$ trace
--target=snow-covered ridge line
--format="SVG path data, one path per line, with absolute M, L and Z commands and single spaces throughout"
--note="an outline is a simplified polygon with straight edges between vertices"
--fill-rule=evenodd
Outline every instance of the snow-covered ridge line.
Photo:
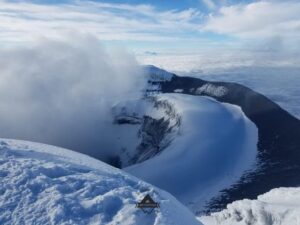
M 234 202 L 228 205 L 227 204 L 227 208 L 220 212 L 214 213 L 209 216 L 200 217 L 199 220 L 201 221 L 206 225 L 246 225 L 250 224 L 257 225 L 296 225 L 300 224 L 300 188 L 278 188 L 270 191 L 262 195 L 259 195 L 256 200 L 250 200 L 246 199 Z
M 195 219 L 194 215 L 183 206 L 171 195 L 124 172 L 92 158 L 72 151 L 42 144 L 15 140 L 0 139 L 0 224 L 6 225 L 17 224 L 72 224 L 76 225 L 97 224 L 117 224 L 134 225 L 147 224 L 151 225 L 168 224 L 187 224 L 196 225 L 202 224 Z M 160 209 L 149 215 L 144 213 L 134 205 L 149 193 L 160 205 Z
M 148 96 L 156 95 L 156 94 L 161 92 L 161 83 L 171 81 L 172 78 L 174 74 L 168 72 L 164 70 L 158 68 L 152 65 L 148 65 L 143 67 L 145 73 L 148 81 L 148 84 L 145 91 L 145 95 Z
M 151 65 L 147 65 L 149 66 L 144 66 L 145 73 L 149 76 L 148 79 L 151 82 L 159 82 L 170 81 L 172 79 L 173 75 L 173 74 L 167 71 L 163 70 Z

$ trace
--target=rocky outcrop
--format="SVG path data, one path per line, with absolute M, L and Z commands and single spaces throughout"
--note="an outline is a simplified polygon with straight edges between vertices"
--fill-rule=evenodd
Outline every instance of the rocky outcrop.
M 149 96 L 140 101 L 146 101 L 155 110 L 149 110 L 160 112 L 158 117 L 148 112 L 143 115 L 123 107 L 120 109 L 113 109 L 114 119 L 114 124 L 119 126 L 126 125 L 131 125 L 138 126 L 136 137 L 137 135 L 135 149 L 129 149 L 123 146 L 121 150 L 121 154 L 126 157 L 114 157 L 109 161 L 111 165 L 119 167 L 128 166 L 145 161 L 161 153 L 172 141 L 178 132 L 181 124 L 181 117 L 176 112 L 175 108 L 167 101 L 158 100 L 154 97 Z

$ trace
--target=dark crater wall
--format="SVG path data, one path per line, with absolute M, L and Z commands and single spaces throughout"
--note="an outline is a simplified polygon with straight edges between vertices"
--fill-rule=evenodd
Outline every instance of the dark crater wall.
M 214 98 L 219 101 L 240 106 L 247 117 L 256 124 L 259 134 L 257 166 L 256 170 L 247 172 L 240 180 L 237 184 L 227 189 L 223 190 L 221 195 L 210 202 L 207 206 L 207 212 L 217 211 L 225 208 L 227 204 L 233 201 L 246 198 L 253 199 L 271 189 L 279 187 L 291 187 L 300 186 L 300 121 L 281 108 L 281 107 L 264 96 L 242 85 L 236 83 L 222 82 L 212 82 L 190 77 L 181 77 L 174 75 L 171 81 L 160 82 L 161 91 L 164 93 L 171 93 L 178 89 L 183 89 L 182 94 L 198 95 L 196 89 L 206 84 L 211 84 L 217 87 L 225 87 L 227 90 L 224 95 L 217 96 L 213 94 L 203 92 L 200 95 L 209 96 Z
M 137 126 L 139 127 L 136 135 L 137 137 L 137 144 L 134 150 L 128 149 L 124 146 L 121 147 L 121 153 L 127 157 L 120 157 L 120 155 L 117 155 L 109 159 L 109 164 L 113 166 L 118 168 L 122 168 L 139 163 L 140 163 L 158 155 L 167 148 L 174 138 L 179 131 L 181 123 L 181 117 L 177 113 L 173 105 L 165 100 L 158 100 L 156 97 L 150 96 L 145 97 L 145 101 L 149 102 L 153 108 L 160 110 L 164 116 L 160 118 L 153 118 L 151 114 L 147 115 L 138 116 L 138 114 L 134 112 L 127 112 L 126 108 L 122 108 L 121 112 L 118 113 L 114 110 L 111 111 L 114 116 L 114 124 L 120 126 L 124 125 Z

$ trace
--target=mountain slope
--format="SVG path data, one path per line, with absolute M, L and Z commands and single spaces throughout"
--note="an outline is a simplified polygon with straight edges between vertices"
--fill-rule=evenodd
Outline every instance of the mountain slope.
M 281 187 L 294 187 L 300 185 L 300 121 L 281 108 L 275 103 L 264 96 L 242 85 L 226 82 L 212 82 L 190 77 L 181 77 L 174 75 L 171 79 L 163 82 L 157 81 L 153 81 L 154 84 L 159 86 L 159 91 L 166 93 L 175 93 L 179 90 L 184 94 L 200 96 L 209 96 L 221 102 L 229 103 L 235 105 L 240 106 L 247 117 L 257 126 L 259 138 L 258 144 L 257 169 L 248 173 L 244 174 L 240 181 L 230 188 L 222 190 L 223 195 L 216 198 L 208 204 L 208 211 L 215 211 L 224 208 L 227 204 L 236 200 L 247 198 L 253 199 L 262 194 L 274 188 Z
M 22 141 L 0 139 L 0 224 L 108 224 L 201 224 L 195 217 L 171 195 L 106 164 L 87 156 L 57 147 Z M 146 214 L 134 206 L 144 198 L 149 193 L 152 198 L 160 204 L 160 209 L 150 214 Z
M 210 199 L 217 196 L 221 190 L 234 184 L 242 175 L 247 170 L 251 169 L 255 165 L 257 136 L 257 130 L 255 126 L 242 112 L 239 107 L 228 104 L 222 104 L 208 97 L 201 97 L 177 94 L 160 94 L 156 95 L 156 102 L 167 102 L 180 118 L 180 124 L 178 129 L 167 146 L 153 157 L 145 161 L 123 168 L 130 173 L 173 194 L 179 200 L 186 205 L 194 212 L 201 210 Z M 168 118 L 167 115 L 160 115 L 164 118 Z

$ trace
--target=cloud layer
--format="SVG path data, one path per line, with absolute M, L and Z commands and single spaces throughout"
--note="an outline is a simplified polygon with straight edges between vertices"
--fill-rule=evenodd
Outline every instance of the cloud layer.
M 248 4 L 240 4 L 221 7 L 217 13 L 210 16 L 207 22 L 204 26 L 204 30 L 230 35 L 234 35 L 245 38 L 267 38 L 277 36 L 291 37 L 299 39 L 300 33 L 300 2 L 296 1 L 271 1 L 266 0 L 264 1 L 258 1 Z
M 31 140 L 69 148 L 92 155 L 105 160 L 106 156 L 114 152 L 111 136 L 111 121 L 110 109 L 113 104 L 128 98 L 140 96 L 144 83 L 142 73 L 134 58 L 123 50 L 108 50 L 102 47 L 96 39 L 91 37 L 74 36 L 63 41 L 57 41 L 43 40 L 33 46 L 19 47 L 9 50 L 0 50 L 0 136 L 4 138 L 11 138 Z
M 0 40 L 10 41 L 28 41 L 45 34 L 49 37 L 56 37 L 60 35 L 61 31 L 72 30 L 79 30 L 85 33 L 92 33 L 102 40 L 110 40 L 163 41 L 176 40 L 185 35 L 185 31 L 196 31 L 195 21 L 199 20 L 200 16 L 200 12 L 196 9 L 176 10 L 170 10 L 160 11 L 150 5 L 135 5 L 125 4 L 107 3 L 88 1 L 68 1 L 67 3 L 55 4 L 36 4 L 29 1 L 16 2 L 4 1 L 0 1 Z
M 95 35 L 99 40 L 114 41 L 124 44 L 130 42 L 130 46 L 135 49 L 144 48 L 139 53 L 146 51 L 163 51 L 164 47 L 172 50 L 201 51 L 208 48 L 210 49 L 237 48 L 248 46 L 250 40 L 252 45 L 263 42 L 269 39 L 281 39 L 284 47 L 296 46 L 300 39 L 300 2 L 292 0 L 285 1 L 267 0 L 242 2 L 223 0 L 219 1 L 207 0 L 199 0 L 203 8 L 189 8 L 182 10 L 175 9 L 165 10 L 159 9 L 153 5 L 145 4 L 129 4 L 88 1 L 72 0 L 54 4 L 40 4 L 29 1 L 0 1 L 0 41 L 6 44 L 33 41 L 41 36 L 53 38 L 60 37 L 62 33 L 74 30 Z

